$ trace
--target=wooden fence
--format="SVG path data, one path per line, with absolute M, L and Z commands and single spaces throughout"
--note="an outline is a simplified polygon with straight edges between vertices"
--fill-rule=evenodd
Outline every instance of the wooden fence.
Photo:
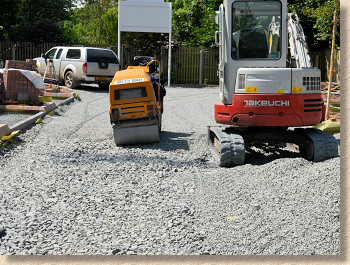
M 316 51 L 311 51 L 310 53 L 313 63 L 313 65 L 321 70 L 321 77 L 323 81 L 328 81 L 329 74 L 330 60 L 331 50 L 329 49 L 330 50 Z M 333 78 L 332 77 L 333 82 L 340 83 L 340 49 L 337 49 L 335 53 L 334 65 L 334 69 Z
M 0 60 L 20 60 L 31 59 L 36 57 L 40 57 L 42 53 L 44 53 L 48 50 L 54 46 L 67 46 L 67 44 L 61 43 L 43 43 L 36 45 L 32 43 L 28 42 L 17 42 L 1 41 L 0 44 Z
M 218 49 L 210 49 L 202 50 L 196 47 L 184 47 L 180 46 L 172 49 L 172 54 L 171 83 L 180 84 L 218 84 L 217 70 L 217 66 L 219 62 L 218 53 Z M 14 42 L 2 41 L 0 44 L 0 60 L 6 61 L 10 59 L 23 60 L 38 57 L 54 46 L 68 46 L 71 44 L 63 43 L 45 43 L 35 44 L 27 42 Z M 162 67 L 164 71 L 164 78 L 167 79 L 168 73 L 168 49 L 144 49 L 129 47 L 124 47 L 122 54 L 124 55 L 122 61 L 122 65 L 131 65 L 134 56 L 141 55 L 154 56 L 159 62 L 163 58 L 164 65 Z M 328 80 L 328 70 L 330 62 L 330 50 L 325 50 L 310 53 L 315 66 L 321 70 L 323 82 Z M 337 49 L 335 59 L 335 69 L 333 78 L 333 82 L 340 83 L 340 50 Z M 116 47 L 108 47 L 110 48 L 117 53 Z M 100 47 L 107 47 L 107 45 L 100 45 Z M 94 47 L 98 45 L 88 45 Z
M 171 78 L 172 83 L 183 84 L 199 84 L 199 80 L 201 75 L 203 84 L 217 84 L 218 82 L 217 76 L 218 54 L 218 50 L 201 50 L 200 48 L 190 47 L 177 47 L 172 49 L 172 61 Z M 168 50 L 164 49 L 145 49 L 129 47 L 122 47 L 122 64 L 124 67 L 133 63 L 134 56 L 141 55 L 151 56 L 159 61 L 163 61 L 162 69 L 163 69 L 165 79 L 168 75 Z M 200 66 L 202 65 L 202 74 L 200 72 Z M 201 63 L 201 57 L 202 59 L 202 64 Z
M 16 42 L 4 41 L 0 41 L 0 58 L 4 63 L 6 59 L 7 60 L 19 60 L 32 59 L 36 57 L 40 57 L 42 53 L 46 53 L 49 49 L 55 46 L 71 46 L 67 43 L 44 43 L 36 44 L 28 42 Z M 97 45 L 88 45 L 93 47 L 97 47 Z M 101 47 L 106 47 L 105 45 Z

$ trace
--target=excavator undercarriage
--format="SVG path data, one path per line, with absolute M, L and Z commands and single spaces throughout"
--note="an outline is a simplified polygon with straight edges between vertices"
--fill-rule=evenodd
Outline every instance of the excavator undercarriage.
M 246 147 L 251 146 L 263 145 L 284 146 L 289 143 L 295 145 L 302 156 L 308 160 L 318 162 L 338 155 L 338 144 L 335 138 L 331 135 L 318 129 L 308 128 L 293 128 L 289 129 L 279 128 L 250 127 L 216 126 L 208 126 L 207 142 L 212 153 L 219 166 L 226 167 L 230 167 L 244 164 Z

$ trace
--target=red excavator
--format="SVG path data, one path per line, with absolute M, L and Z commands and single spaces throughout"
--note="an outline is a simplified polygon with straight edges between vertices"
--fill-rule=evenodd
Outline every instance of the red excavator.
M 219 64 L 218 69 L 221 103 L 215 105 L 215 120 L 223 126 L 209 126 L 207 140 L 210 148 L 220 166 L 227 167 L 243 164 L 245 159 L 245 147 L 263 144 L 281 146 L 291 143 L 296 145 L 305 158 L 312 161 L 319 161 L 338 156 L 338 145 L 336 139 L 331 135 L 320 130 L 307 127 L 325 121 L 325 107 L 323 103 L 321 91 L 321 74 L 318 68 L 313 67 L 304 33 L 296 14 L 289 14 L 287 10 L 287 2 L 276 0 L 248 0 L 224 0 L 215 18 L 219 28 L 215 35 L 216 42 L 219 47 Z

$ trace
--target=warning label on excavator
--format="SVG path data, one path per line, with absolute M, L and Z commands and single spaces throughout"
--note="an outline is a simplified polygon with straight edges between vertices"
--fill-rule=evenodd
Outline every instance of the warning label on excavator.
M 248 87 L 247 85 L 246 89 L 246 93 L 257 93 L 257 87 Z
M 144 78 L 133 78 L 135 79 L 130 79 L 120 80 L 120 81 L 118 80 L 114 82 L 115 85 L 119 85 L 133 83 L 144 82 Z

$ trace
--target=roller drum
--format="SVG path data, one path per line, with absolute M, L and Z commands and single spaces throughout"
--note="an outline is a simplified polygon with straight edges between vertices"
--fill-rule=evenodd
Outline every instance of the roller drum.
M 128 145 L 141 144 L 154 143 L 159 142 L 160 138 L 159 132 L 159 128 L 158 124 L 154 124 L 156 125 L 147 125 L 127 127 L 120 127 L 114 126 L 113 130 L 114 136 L 114 138 L 116 145 Z

